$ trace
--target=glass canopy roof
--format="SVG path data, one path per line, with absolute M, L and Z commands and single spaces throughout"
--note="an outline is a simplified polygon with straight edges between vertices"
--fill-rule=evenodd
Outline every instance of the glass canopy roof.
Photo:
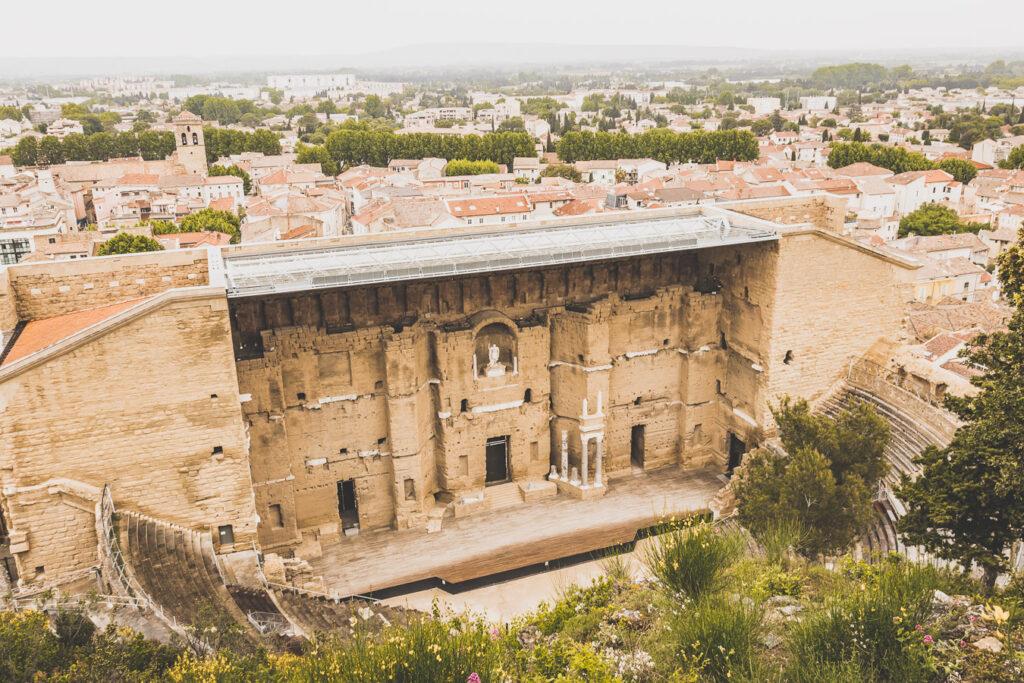
M 523 269 L 697 249 L 779 239 L 770 223 L 735 213 L 704 208 L 697 214 L 639 219 L 635 216 L 610 218 L 606 221 L 506 228 L 491 232 L 396 239 L 312 248 L 278 249 L 261 253 L 224 254 L 224 266 L 228 296 L 235 297 L 401 281 L 451 277 L 459 275 Z

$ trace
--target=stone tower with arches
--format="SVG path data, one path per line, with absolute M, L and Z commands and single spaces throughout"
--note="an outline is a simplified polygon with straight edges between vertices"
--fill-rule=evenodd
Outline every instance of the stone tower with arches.
M 178 162 L 189 173 L 206 175 L 207 169 L 206 151 L 203 135 L 203 122 L 200 117 L 187 110 L 177 115 L 173 120 L 176 150 L 175 154 Z

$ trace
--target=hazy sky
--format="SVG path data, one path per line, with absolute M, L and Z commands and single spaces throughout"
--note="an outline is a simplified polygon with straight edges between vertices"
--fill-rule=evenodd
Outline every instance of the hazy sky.
M 809 49 L 943 48 L 1024 48 L 1024 0 L 861 0 L 851 3 L 815 1 L 716 0 L 477 0 L 448 2 L 433 0 L 173 0 L 169 2 L 138 0 L 49 0 L 42 2 L 4 0 L 0 20 L 0 57 L 223 55 L 239 54 L 296 55 L 364 53 L 387 48 L 429 43 L 529 42 L 533 43 L 702 45 Z

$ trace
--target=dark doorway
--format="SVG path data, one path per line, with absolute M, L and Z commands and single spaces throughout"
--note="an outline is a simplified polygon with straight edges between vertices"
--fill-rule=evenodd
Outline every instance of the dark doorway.
M 642 469 L 644 466 L 645 442 L 645 425 L 634 425 L 631 431 L 631 440 L 630 447 L 631 465 Z
M 508 452 L 509 436 L 489 438 L 486 443 L 486 477 L 485 484 L 490 485 L 509 481 Z
M 729 455 L 727 473 L 730 477 L 734 470 L 741 464 L 743 455 L 747 450 L 746 444 L 730 431 L 729 436 Z
M 354 482 L 354 478 L 337 482 L 338 507 L 343 529 L 348 529 L 358 526 L 358 513 Z

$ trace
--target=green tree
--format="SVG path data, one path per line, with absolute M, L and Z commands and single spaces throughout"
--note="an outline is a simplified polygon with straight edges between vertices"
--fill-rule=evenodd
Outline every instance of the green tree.
M 1007 169 L 1019 169 L 1024 168 L 1024 145 L 1019 145 L 1010 151 L 1007 157 L 999 163 L 1000 168 Z
M 1008 247 L 998 258 L 998 270 L 1003 296 L 1018 308 L 1024 307 L 1024 221 L 1018 231 L 1018 239 L 1016 243 Z
M 386 109 L 381 99 L 378 95 L 372 94 L 368 96 L 363 104 L 363 109 L 367 116 L 371 118 L 379 118 L 384 116 Z
M 888 425 L 868 403 L 856 402 L 833 419 L 811 413 L 806 401 L 792 402 L 786 397 L 773 411 L 780 437 L 788 455 L 779 455 L 767 450 L 761 450 L 752 455 L 733 484 L 740 521 L 756 535 L 780 523 L 795 522 L 808 533 L 800 550 L 809 556 L 843 550 L 851 546 L 871 518 L 873 492 L 878 481 L 887 475 L 889 467 L 883 451 L 890 437 Z
M 38 152 L 38 161 L 42 164 L 59 164 L 64 163 L 65 159 L 63 146 L 60 140 L 55 136 L 45 136 L 39 141 Z
M 164 246 L 154 239 L 141 235 L 135 235 L 121 232 L 100 245 L 97 251 L 98 256 L 102 256 L 164 250 Z
M 907 504 L 908 513 L 897 523 L 906 543 L 920 544 L 938 557 L 959 562 L 967 568 L 973 563 L 982 568 L 984 584 L 991 588 L 1000 572 L 1008 568 L 1007 551 L 1024 536 L 1024 408 L 1024 315 L 1019 307 L 1010 322 L 1008 331 L 977 335 L 970 345 L 965 357 L 971 364 L 985 369 L 985 374 L 970 381 L 980 390 L 973 396 L 947 396 L 946 406 L 963 421 L 949 445 L 942 449 L 930 446 L 914 461 L 922 467 L 921 475 L 915 481 L 903 474 L 897 494 Z M 1020 279 L 1017 271 L 1012 284 L 1018 303 Z
M 209 168 L 209 176 L 224 176 L 231 175 L 242 179 L 243 183 L 243 190 L 246 195 L 250 193 L 252 186 L 252 180 L 248 173 L 237 165 L 226 166 L 214 165 Z
M 35 137 L 28 136 L 21 139 L 10 151 L 10 155 L 15 166 L 32 166 L 36 165 L 38 158 L 38 148 L 39 144 Z
M 571 165 L 567 164 L 556 164 L 547 164 L 540 173 L 541 177 L 558 177 L 565 178 L 574 182 L 581 182 L 582 178 L 581 173 Z
M 22 111 L 16 107 L 6 106 L 0 106 L 0 120 L 10 119 L 16 121 L 20 121 L 23 119 L 24 115 Z
M 198 113 L 204 120 L 211 121 L 216 120 L 222 125 L 230 125 L 238 122 L 242 114 L 236 102 L 229 98 L 215 97 L 207 97 L 203 103 L 201 112 Z
M 276 105 L 280 104 L 283 99 L 284 95 L 283 91 L 279 89 L 266 87 L 268 88 L 262 88 L 261 91 L 267 93 L 268 97 L 273 104 Z
M 977 167 L 972 163 L 966 159 L 954 158 L 947 158 L 939 161 L 935 166 L 953 176 L 956 181 L 966 185 L 977 176 Z
M 237 243 L 240 238 L 240 218 L 230 211 L 219 211 L 210 208 L 206 208 L 188 215 L 180 223 L 180 232 L 218 231 L 232 236 L 231 243 Z
M 501 122 L 495 132 L 516 132 L 525 133 L 526 131 L 524 122 L 521 117 L 513 117 Z
M 772 132 L 773 128 L 771 121 L 767 118 L 755 120 L 751 125 L 751 129 L 753 133 L 759 137 L 762 137 L 768 135 Z
M 976 232 L 985 225 L 977 223 L 965 223 L 961 221 L 959 215 L 953 210 L 935 203 L 927 203 L 920 208 L 903 217 L 900 222 L 898 236 L 904 237 L 912 233 L 918 235 L 934 235 Z
M 306 164 L 319 163 L 324 174 L 331 176 L 336 176 L 339 172 L 338 164 L 332 159 L 330 154 L 325 147 L 319 145 L 311 146 L 305 145 L 300 143 L 297 147 L 297 163 Z
M 316 112 L 330 115 L 338 113 L 338 109 L 335 103 L 331 99 L 326 99 L 319 102 L 316 107 Z
M 453 159 L 446 164 L 445 171 L 445 176 L 452 176 L 476 175 L 499 172 L 498 164 L 489 160 L 479 160 Z

